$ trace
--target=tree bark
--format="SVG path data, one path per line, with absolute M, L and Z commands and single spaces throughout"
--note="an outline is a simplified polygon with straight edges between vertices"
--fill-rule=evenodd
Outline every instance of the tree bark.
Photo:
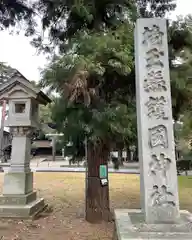
M 88 164 L 87 184 L 86 195 L 86 220 L 91 223 L 97 223 L 103 221 L 109 221 L 111 220 L 111 216 L 109 204 L 109 182 L 106 186 L 102 186 L 99 172 L 100 166 L 101 165 L 106 165 L 106 168 L 108 163 L 109 149 L 106 144 L 102 143 L 95 144 L 93 145 L 92 143 L 88 143 L 88 151 L 87 156 L 88 160 L 87 164 Z M 107 181 L 108 179 L 108 168 L 107 170 Z
M 57 137 L 53 136 L 52 141 L 52 157 L 53 161 L 55 161 L 56 155 L 56 138 Z

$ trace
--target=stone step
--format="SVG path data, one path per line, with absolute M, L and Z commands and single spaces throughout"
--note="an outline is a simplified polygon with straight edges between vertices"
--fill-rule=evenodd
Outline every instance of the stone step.
M 159 240 L 163 239 L 167 240 L 169 239 L 182 240 L 192 239 L 192 225 L 190 219 L 192 214 L 187 211 L 180 211 L 181 216 L 175 224 L 160 223 L 156 224 L 149 224 L 145 223 L 144 215 L 141 210 L 137 209 L 115 209 L 114 211 L 115 223 L 115 227 L 113 239 L 116 240 L 139 240 L 137 239 L 144 240 L 148 239 L 155 240 Z
M 37 193 L 36 192 L 33 192 L 29 193 L 25 195 L 4 195 L 0 196 L 0 205 L 24 205 L 29 203 L 35 200 L 37 195 Z

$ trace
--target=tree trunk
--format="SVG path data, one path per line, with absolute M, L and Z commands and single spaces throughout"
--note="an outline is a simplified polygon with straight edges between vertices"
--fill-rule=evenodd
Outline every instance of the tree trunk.
M 88 143 L 88 163 L 87 161 L 88 167 L 88 172 L 87 177 L 88 177 L 86 193 L 86 220 L 91 223 L 97 223 L 103 221 L 109 221 L 111 220 L 111 216 L 109 204 L 109 182 L 106 186 L 102 186 L 99 172 L 100 166 L 101 165 L 106 165 L 107 168 L 107 166 L 109 153 L 109 149 L 106 144 L 102 143 L 99 143 L 95 145 L 91 144 L 93 143 Z M 107 170 L 107 181 L 108 179 L 108 168 Z
M 130 162 L 131 158 L 131 152 L 129 147 L 128 145 L 126 151 L 127 149 L 127 162 Z
M 118 150 L 118 159 L 120 166 L 123 166 L 123 157 L 122 148 L 121 148 L 119 149 Z
M 56 138 L 57 137 L 53 136 L 52 141 L 52 160 L 55 161 L 56 151 Z
M 138 148 L 137 145 L 133 156 L 133 161 L 139 162 L 137 161 L 139 161 L 138 154 Z

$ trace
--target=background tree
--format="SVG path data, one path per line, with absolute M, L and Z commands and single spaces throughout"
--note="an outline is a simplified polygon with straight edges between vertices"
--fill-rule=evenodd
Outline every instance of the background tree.
M 176 2 L 173 0 L 160 0 L 162 1 L 157 0 L 153 1 L 149 0 L 136 0 L 136 4 L 138 8 L 139 16 L 142 17 L 150 18 L 151 17 L 165 17 L 166 13 L 172 11 L 176 8 Z
M 59 90 L 62 97 L 60 102 L 58 102 L 58 113 L 55 120 L 63 132 L 65 137 L 69 136 L 69 141 L 71 137 L 71 132 L 74 132 L 76 137 L 85 139 L 85 135 L 89 138 L 88 161 L 89 176 L 87 193 L 88 195 L 86 207 L 86 219 L 92 222 L 104 219 L 109 219 L 109 193 L 108 186 L 102 187 L 100 182 L 99 173 L 99 166 L 103 164 L 107 165 L 109 155 L 111 139 L 115 139 L 120 134 L 122 139 L 129 135 L 131 121 L 130 120 L 129 111 L 126 105 L 120 106 L 117 101 L 107 89 L 107 85 L 104 78 L 107 66 L 109 71 L 114 72 L 115 78 L 111 79 L 118 87 L 118 73 L 126 75 L 129 74 L 130 68 L 127 63 L 133 64 L 131 58 L 129 61 L 129 46 L 132 46 L 132 38 L 123 38 L 125 30 L 119 29 L 119 37 L 116 36 L 114 31 L 104 35 L 102 40 L 100 34 L 95 34 L 92 36 L 79 36 L 79 41 L 76 52 L 81 52 L 76 59 L 73 53 L 64 56 L 58 59 L 56 58 L 45 72 L 44 78 L 42 82 L 43 86 L 48 84 Z M 123 55 L 122 49 L 127 49 L 127 55 Z M 87 78 L 88 71 L 90 79 Z M 118 52 L 113 52 L 115 48 Z M 60 115 L 60 125 L 58 121 Z M 110 86 L 110 77 L 108 80 Z
M 34 34 L 36 25 L 34 17 L 35 17 L 35 13 L 34 13 L 32 5 L 29 4 L 29 1 L 11 0 L 1 0 L 0 5 L 0 30 L 2 30 L 6 29 L 10 27 L 14 27 L 19 24 L 22 24 L 24 29 L 27 36 L 30 35 Z
M 176 21 L 170 22 L 168 30 L 169 44 L 169 61 L 171 77 L 171 91 L 172 95 L 173 113 L 173 118 L 177 121 L 180 117 L 186 110 L 187 112 L 191 109 L 192 105 L 191 97 L 192 95 L 192 55 L 192 40 L 191 21 L 192 17 L 190 15 L 186 17 L 179 17 Z
M 44 44 L 43 37 L 38 35 L 33 41 L 34 46 L 46 51 L 52 52 L 54 46 L 59 46 L 60 50 L 65 52 L 71 49 L 69 42 L 78 32 L 86 30 L 99 32 L 108 29 L 113 29 L 125 22 L 129 21 L 134 22 L 139 17 L 164 17 L 166 13 L 175 9 L 176 5 L 174 0 L 153 0 L 155 1 L 147 0 L 104 0 L 100 1 L 94 0 L 83 0 L 73 1 L 75 0 L 68 1 L 66 0 L 62 1 L 58 0 L 52 1 L 40 0 L 34 4 L 34 8 L 42 18 L 42 28 L 49 33 L 49 38 L 50 42 L 48 44 Z

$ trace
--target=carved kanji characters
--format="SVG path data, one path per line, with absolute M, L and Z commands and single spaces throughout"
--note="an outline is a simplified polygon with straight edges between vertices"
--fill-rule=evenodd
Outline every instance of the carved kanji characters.
M 156 185 L 153 186 L 153 191 L 151 195 L 152 205 L 153 206 L 166 206 L 168 205 L 175 206 L 175 203 L 173 199 L 174 196 L 172 192 L 168 191 L 166 186 L 164 185 L 163 185 L 160 187 L 159 187 Z
M 168 139 L 167 128 L 163 125 L 159 125 L 149 129 L 148 132 L 149 130 L 149 144 L 151 148 L 158 147 L 156 146 L 161 146 L 165 148 L 168 148 Z
M 167 102 L 164 96 L 156 97 L 154 97 L 150 96 L 148 101 L 147 101 L 145 105 L 147 106 L 147 114 L 149 118 L 164 119 L 168 119 L 167 114 L 167 107 L 166 109 Z
M 172 162 L 170 158 L 165 156 L 165 154 L 164 153 L 160 153 L 160 155 L 158 156 L 155 154 L 154 153 L 151 157 L 151 162 L 149 163 L 150 173 L 156 176 L 159 174 L 163 176 L 161 177 L 166 177 L 166 172 L 169 168 L 171 162 Z
M 163 36 L 164 34 L 161 30 L 160 32 L 160 27 L 156 25 L 154 25 L 150 28 L 148 27 L 144 27 L 143 38 L 143 44 L 160 45 L 161 45 L 163 41 Z
M 147 73 L 147 77 L 148 78 L 144 79 L 144 89 L 146 92 L 150 92 L 165 91 L 167 90 L 166 84 L 164 78 L 163 80 L 162 70 L 152 70 Z
M 164 52 L 157 49 L 157 48 L 153 48 L 149 50 L 146 53 L 146 61 L 147 63 L 146 68 L 149 70 L 155 67 L 158 68 L 160 67 L 161 68 L 164 66 L 163 62 L 161 60 L 161 56 L 165 55 L 164 54 Z

